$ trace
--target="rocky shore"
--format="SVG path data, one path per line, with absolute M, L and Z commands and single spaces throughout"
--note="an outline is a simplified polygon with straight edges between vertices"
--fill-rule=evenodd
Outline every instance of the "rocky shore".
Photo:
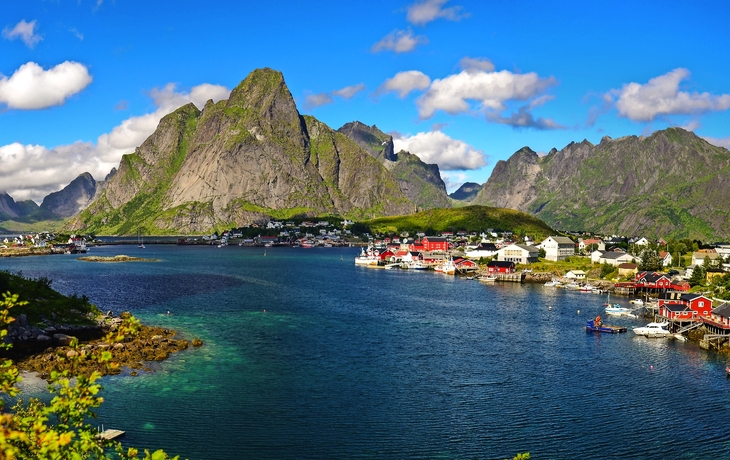
M 198 339 L 191 341 L 177 338 L 177 331 L 164 328 L 141 325 L 139 332 L 133 337 L 126 337 L 123 341 L 110 345 L 102 340 L 106 334 L 117 330 L 129 313 L 124 313 L 118 317 L 103 315 L 90 325 L 54 325 L 41 328 L 29 325 L 25 315 L 20 315 L 8 329 L 7 341 L 13 343 L 13 348 L 1 354 L 12 359 L 20 370 L 37 372 L 41 378 L 47 379 L 53 370 L 61 371 L 68 370 L 77 374 L 88 375 L 95 370 L 104 375 L 121 373 L 124 368 L 131 369 L 130 375 L 137 375 L 138 370 L 151 371 L 146 362 L 165 360 L 172 354 L 192 346 L 200 346 L 204 343 Z M 104 351 L 110 351 L 113 357 L 111 361 L 116 366 L 109 366 L 88 358 Z M 74 337 L 79 340 L 79 347 L 75 350 L 69 346 Z M 80 355 L 80 360 L 69 359 Z
M 124 255 L 117 255 L 115 256 L 88 256 L 78 257 L 78 260 L 92 262 L 158 262 L 160 259 L 135 257 Z

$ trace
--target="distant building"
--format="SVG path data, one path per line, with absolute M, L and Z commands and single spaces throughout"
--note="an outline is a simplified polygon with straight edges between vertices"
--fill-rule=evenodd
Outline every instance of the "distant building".
M 532 246 L 513 244 L 511 244 L 500 249 L 497 254 L 498 261 L 504 261 L 513 262 L 517 264 L 526 264 L 533 263 L 538 261 L 538 255 L 539 251 L 536 247 Z
M 545 251 L 545 259 L 553 261 L 563 260 L 571 256 L 575 255 L 575 243 L 570 238 L 557 236 L 548 236 L 540 245 Z

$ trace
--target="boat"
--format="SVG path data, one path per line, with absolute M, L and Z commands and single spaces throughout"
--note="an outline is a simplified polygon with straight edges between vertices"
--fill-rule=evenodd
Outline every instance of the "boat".
M 674 336 L 674 338 L 680 341 L 685 342 L 688 340 L 687 337 L 680 333 L 675 333 Z
M 560 284 L 560 282 L 556 280 L 552 280 L 547 282 L 542 286 L 547 287 L 558 287 Z
M 355 258 L 355 265 L 377 265 L 379 260 L 379 255 L 378 251 L 373 250 L 372 246 L 369 246 L 366 252 L 365 248 L 361 248 L 361 254 Z M 301 247 L 306 247 L 303 242 Z
M 585 327 L 586 331 L 595 332 L 616 333 L 620 333 L 627 332 L 627 328 L 622 326 L 618 326 L 603 324 L 600 316 L 598 316 L 593 320 L 587 321 Z
M 635 305 L 643 306 L 644 304 L 643 300 L 639 299 L 632 299 L 628 302 Z
M 624 307 L 619 304 L 611 304 L 605 308 L 606 314 L 616 316 L 625 316 L 633 313 L 631 308 Z
M 572 282 L 568 284 L 563 286 L 565 289 L 572 290 L 580 290 L 581 286 L 578 283 Z
M 139 228 L 138 231 L 138 248 L 145 248 L 144 244 L 143 243 L 143 238 L 141 234 L 141 230 Z
M 584 284 L 586 285 L 580 286 L 579 291 L 582 292 L 591 292 L 595 289 L 594 288 L 593 286 L 589 284 Z
M 653 322 L 646 325 L 647 326 L 632 328 L 633 332 L 638 335 L 642 335 L 651 338 L 672 336 L 673 334 L 666 329 L 668 322 Z
M 401 268 L 402 263 L 389 263 L 384 266 L 385 269 L 392 269 Z
M 491 275 L 483 276 L 479 277 L 478 279 L 479 281 L 491 283 L 496 281 L 498 280 L 498 276 L 493 274 L 489 274 Z
M 451 257 L 449 257 L 440 264 L 435 267 L 434 270 L 448 275 L 454 275 L 456 271 L 456 268 Z

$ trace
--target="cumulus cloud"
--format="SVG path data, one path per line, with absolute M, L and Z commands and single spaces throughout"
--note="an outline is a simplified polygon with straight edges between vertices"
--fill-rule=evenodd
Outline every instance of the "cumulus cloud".
M 333 103 L 334 99 L 327 93 L 319 93 L 315 94 L 311 94 L 306 96 L 305 101 L 305 108 L 310 109 L 329 104 Z
M 428 39 L 424 36 L 414 36 L 412 31 L 410 29 L 405 31 L 401 30 L 396 30 L 387 35 L 371 47 L 371 52 L 392 51 L 396 53 L 403 53 L 412 51 L 419 45 L 428 44 Z
M 98 179 L 105 177 L 113 167 L 118 167 L 122 155 L 131 152 L 153 133 L 161 118 L 183 105 L 192 102 L 201 109 L 209 98 L 217 101 L 228 97 L 230 90 L 222 86 L 205 84 L 194 87 L 189 93 L 176 91 L 173 83 L 160 88 L 156 88 L 149 93 L 157 108 L 151 113 L 126 119 L 109 133 L 99 136 L 96 143 L 79 141 L 72 144 L 49 148 L 39 145 L 24 145 L 16 143 L 0 147 L 0 182 L 5 190 L 16 200 L 31 199 L 40 203 L 43 198 L 50 193 L 61 189 L 83 172 L 88 172 Z
M 332 95 L 341 97 L 345 99 L 349 99 L 359 92 L 365 89 L 366 87 L 364 83 L 359 84 L 345 87 L 341 89 L 333 91 Z
M 462 12 L 462 7 L 458 6 L 443 8 L 443 5 L 449 0 L 425 0 L 409 5 L 407 9 L 407 21 L 415 25 L 424 25 L 437 19 L 441 18 L 453 21 L 457 21 L 468 16 L 468 14 Z
M 2 34 L 3 38 L 10 40 L 20 39 L 30 48 L 34 48 L 37 43 L 42 40 L 42 37 L 35 32 L 36 21 L 27 22 L 22 20 L 12 28 L 8 27 L 4 28 Z
M 416 101 L 421 119 L 429 119 L 438 109 L 453 115 L 472 111 L 471 100 L 478 104 L 476 109 L 485 112 L 502 112 L 507 109 L 506 103 L 511 100 L 526 101 L 541 96 L 541 93 L 549 87 L 558 84 L 554 78 L 542 78 L 535 73 L 517 74 L 505 70 L 497 72 L 490 72 L 478 70 L 473 68 L 441 79 L 433 80 L 428 90 L 421 96 Z
M 64 104 L 67 99 L 87 87 L 93 79 L 85 66 L 77 62 L 66 61 L 48 70 L 44 69 L 34 62 L 25 63 L 9 77 L 4 76 L 0 77 L 0 104 L 5 104 L 8 108 L 19 109 L 41 109 Z
M 689 78 L 690 72 L 683 68 L 677 68 L 663 75 L 650 79 L 647 84 L 631 83 L 625 84 L 622 88 L 612 90 L 610 94 L 617 97 L 615 105 L 620 115 L 634 121 L 651 121 L 660 116 L 684 114 L 699 114 L 710 111 L 720 111 L 730 109 L 730 94 L 714 95 L 706 92 L 702 93 L 679 91 L 680 82 Z
M 400 98 L 405 98 L 411 91 L 418 90 L 424 90 L 428 88 L 432 80 L 428 76 L 421 72 L 416 70 L 398 72 L 394 77 L 386 80 L 380 87 L 378 92 L 396 92 Z
M 440 131 L 432 131 L 430 132 L 423 132 L 408 137 L 400 136 L 394 139 L 394 145 L 395 151 L 405 150 L 416 155 L 423 161 L 430 164 L 437 164 L 441 170 L 466 170 L 477 169 L 486 165 L 486 159 L 483 152 L 460 140 L 454 139 Z
M 478 58 L 464 57 L 459 61 L 459 65 L 463 70 L 468 72 L 473 71 L 477 72 L 480 71 L 487 72 L 491 72 L 495 70 L 495 66 L 490 60 L 483 58 Z
M 565 126 L 561 125 L 550 119 L 546 119 L 541 117 L 535 118 L 530 111 L 531 107 L 529 106 L 523 106 L 518 109 L 518 111 L 506 116 L 495 113 L 489 113 L 487 117 L 489 121 L 496 123 L 509 125 L 516 128 L 531 128 L 545 130 L 565 129 Z

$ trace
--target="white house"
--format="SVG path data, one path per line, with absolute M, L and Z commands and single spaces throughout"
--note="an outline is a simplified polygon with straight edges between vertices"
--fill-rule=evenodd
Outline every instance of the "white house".
M 553 261 L 563 260 L 568 257 L 575 255 L 575 244 L 569 237 L 549 236 L 540 245 L 545 251 L 545 259 Z
M 629 254 L 624 252 L 602 251 L 594 251 L 591 255 L 591 259 L 592 263 L 597 263 L 601 264 L 606 263 L 613 266 L 617 266 L 623 263 L 633 263 L 636 259 L 635 257 Z
M 497 260 L 502 261 L 513 262 L 517 264 L 527 264 L 537 262 L 539 251 L 537 247 L 525 245 L 511 244 L 502 248 L 497 251 Z
M 693 252 L 692 256 L 692 260 L 691 265 L 703 265 L 706 257 L 709 258 L 710 262 L 713 262 L 719 259 L 721 264 L 723 258 L 716 252 Z
M 498 249 L 495 244 L 491 243 L 482 243 L 472 249 L 468 249 L 465 253 L 465 257 L 472 259 L 478 259 L 482 257 L 489 257 L 493 258 L 498 253 Z
M 581 270 L 571 270 L 564 275 L 564 278 L 568 279 L 577 280 L 584 280 L 586 277 L 586 272 L 585 272 Z

